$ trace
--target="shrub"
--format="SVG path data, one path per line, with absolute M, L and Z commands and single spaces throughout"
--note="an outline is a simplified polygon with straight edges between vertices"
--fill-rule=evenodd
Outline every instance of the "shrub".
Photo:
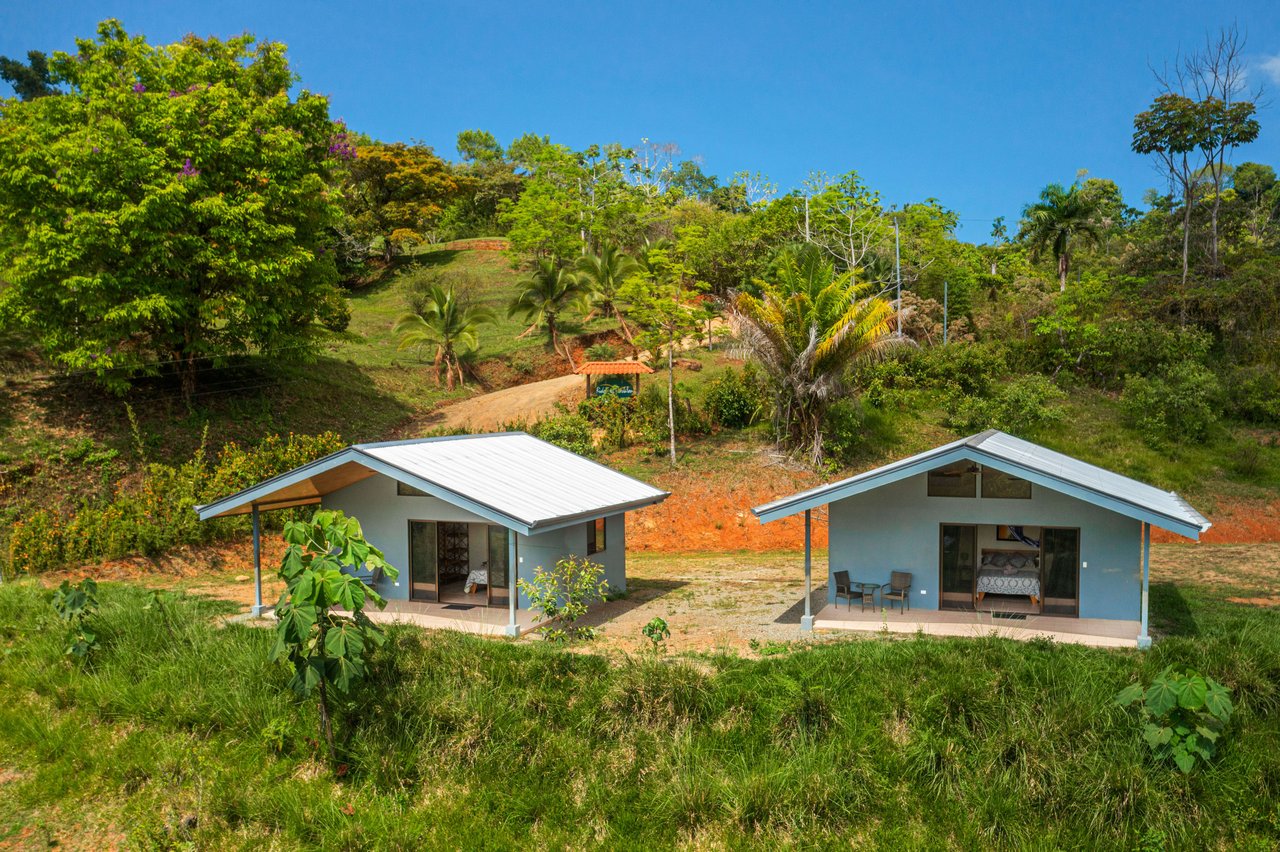
M 243 448 L 233 442 L 225 445 L 210 465 L 203 444 L 189 460 L 177 466 L 148 463 L 138 484 L 118 485 L 111 497 L 66 513 L 56 509 L 39 509 L 14 522 L 8 544 L 9 566 L 15 572 L 36 573 L 83 562 L 119 558 L 133 553 L 156 554 L 180 545 L 203 543 L 245 530 L 245 518 L 231 518 L 200 522 L 194 511 L 195 505 L 225 496 L 342 448 L 342 437 L 330 432 L 314 435 L 269 436 L 253 448 Z M 273 527 L 306 513 L 306 509 L 266 514 L 263 522 Z
M 667 397 L 663 388 L 652 384 L 645 387 L 636 399 L 634 410 L 634 425 L 657 454 L 666 452 L 669 438 Z M 681 385 L 677 383 L 674 410 L 676 431 L 677 435 L 690 436 L 707 434 L 710 430 L 710 422 L 704 411 L 695 407 L 687 394 L 683 394 Z
M 532 375 L 536 370 L 536 364 L 532 358 L 527 354 L 523 353 L 518 353 L 510 357 L 509 364 L 511 368 L 517 373 L 524 376 Z
M 952 397 L 947 424 L 961 431 L 975 432 L 993 428 L 1016 434 L 1033 433 L 1062 420 L 1064 413 L 1060 403 L 1066 395 L 1048 378 L 1038 373 L 1015 378 L 995 388 L 989 396 L 956 395 Z
M 95 615 L 99 607 L 96 582 L 91 578 L 85 578 L 73 587 L 67 579 L 52 593 L 51 604 L 57 615 L 68 624 L 67 644 L 64 654 L 84 663 L 97 644 L 96 635 L 87 629 L 86 622 Z
M 1203 366 L 1192 362 L 1176 364 L 1162 376 L 1151 378 L 1135 375 L 1126 378 L 1121 400 L 1126 416 L 1149 443 L 1157 445 L 1167 440 L 1198 440 L 1204 437 L 1217 420 L 1218 381 L 1215 375 Z
M 553 570 L 547 571 L 540 565 L 536 567 L 532 580 L 519 579 L 519 589 L 530 599 L 530 608 L 541 614 L 543 623 L 538 632 L 548 641 L 559 643 L 580 639 L 590 639 L 595 637 L 595 628 L 575 624 L 586 612 L 590 603 L 605 599 L 607 591 L 603 565 L 570 556 L 557 562 Z
M 635 404 L 631 399 L 621 397 L 611 391 L 583 400 L 578 406 L 578 413 L 586 419 L 595 428 L 603 431 L 603 444 L 606 449 L 621 449 L 628 445 L 628 432 Z
M 614 361 L 618 356 L 618 351 L 616 347 L 608 343 L 603 342 L 592 345 L 585 350 L 585 355 L 588 361 Z
M 854 400 L 842 400 L 829 408 L 823 425 L 824 451 L 833 467 L 837 464 L 847 465 L 853 463 L 868 447 L 892 443 L 895 437 L 889 418 L 876 407 L 862 405 Z
M 1144 738 L 1158 760 L 1172 760 L 1184 774 L 1190 773 L 1198 762 L 1206 762 L 1213 757 L 1220 737 L 1233 712 L 1229 691 L 1216 681 L 1192 671 L 1181 673 L 1170 667 L 1154 678 L 1150 686 L 1144 688 L 1140 682 L 1129 685 L 1115 697 L 1118 704 L 1125 706 L 1140 702 Z
M 530 433 L 543 440 L 570 451 L 585 456 L 593 456 L 595 449 L 592 434 L 592 425 L 582 414 L 563 412 L 557 415 L 539 421 L 530 428 Z
M 1268 425 L 1280 425 L 1280 370 L 1260 364 L 1246 367 L 1240 367 L 1233 371 L 1225 385 L 1228 389 L 1227 407 L 1235 417 L 1253 423 Z
M 756 369 L 753 364 L 749 363 L 740 371 L 730 369 L 718 374 L 708 383 L 705 394 L 705 405 L 708 413 L 716 423 L 727 428 L 741 428 L 749 425 L 759 417 L 765 402 L 763 388 Z
M 665 643 L 671 634 L 667 622 L 660 617 L 656 616 L 641 629 L 642 635 L 650 641 L 652 650 L 656 653 L 661 653 L 665 651 Z

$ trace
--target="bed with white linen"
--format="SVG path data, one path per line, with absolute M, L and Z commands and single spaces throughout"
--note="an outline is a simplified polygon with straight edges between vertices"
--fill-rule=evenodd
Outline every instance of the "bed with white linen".
M 482 563 L 480 568 L 470 570 L 466 578 L 464 586 L 464 592 L 468 594 L 474 593 L 479 585 L 488 585 L 488 572 L 487 563 Z
M 984 550 L 976 578 L 976 600 L 980 602 L 986 594 L 997 594 L 1029 597 L 1033 605 L 1037 605 L 1041 597 L 1039 555 L 1037 551 L 997 550 Z

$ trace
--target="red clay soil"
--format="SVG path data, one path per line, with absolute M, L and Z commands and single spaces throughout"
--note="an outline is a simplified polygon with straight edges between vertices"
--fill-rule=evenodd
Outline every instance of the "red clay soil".
M 1205 513 L 1213 525 L 1201 538 L 1204 543 L 1221 544 L 1271 543 L 1280 542 L 1280 501 L 1232 501 L 1220 500 L 1214 510 Z M 1155 528 L 1151 539 L 1155 542 L 1183 542 L 1187 540 L 1175 534 Z
M 800 549 L 803 545 L 803 517 L 799 516 L 763 525 L 750 511 L 752 507 L 818 484 L 821 480 L 814 474 L 752 464 L 751 477 L 742 477 L 740 471 L 729 471 L 713 474 L 681 472 L 654 477 L 654 484 L 672 493 L 664 503 L 638 511 L 628 520 L 627 543 L 629 549 L 670 552 L 730 551 L 743 550 L 758 552 Z M 828 540 L 824 509 L 814 514 L 813 543 L 815 547 L 825 547 Z

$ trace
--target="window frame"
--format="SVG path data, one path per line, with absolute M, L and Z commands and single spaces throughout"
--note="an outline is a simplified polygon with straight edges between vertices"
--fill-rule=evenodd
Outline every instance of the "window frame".
M 979 491 L 982 499 L 1032 499 L 1032 485 L 1031 481 L 997 470 L 983 466 Z M 989 474 L 993 475 L 993 482 L 1002 480 L 1008 483 L 1020 483 L 1025 485 L 1025 494 L 987 494 L 987 484 Z
M 603 552 L 607 549 L 607 540 L 606 536 L 607 524 L 607 519 L 602 517 L 588 523 L 587 538 L 587 556 Z
M 969 472 L 968 468 L 976 465 L 977 463 L 967 460 L 932 469 L 926 472 L 926 496 L 931 497 L 968 499 L 977 497 L 979 493 L 978 478 L 979 474 L 975 472 Z M 962 478 L 968 476 L 972 481 L 972 493 L 934 493 L 934 475 L 943 476 L 949 476 L 957 475 Z

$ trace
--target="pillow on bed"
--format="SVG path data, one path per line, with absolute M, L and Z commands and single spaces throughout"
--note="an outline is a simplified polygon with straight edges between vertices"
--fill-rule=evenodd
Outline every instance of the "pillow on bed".
M 993 553 L 988 556 L 987 561 L 991 566 L 999 568 L 1005 567 L 1008 563 L 1008 558 L 1006 554 L 1000 553 Z
M 1016 554 L 1008 557 L 1008 565 L 1016 570 L 1021 570 L 1026 567 L 1026 557 Z

